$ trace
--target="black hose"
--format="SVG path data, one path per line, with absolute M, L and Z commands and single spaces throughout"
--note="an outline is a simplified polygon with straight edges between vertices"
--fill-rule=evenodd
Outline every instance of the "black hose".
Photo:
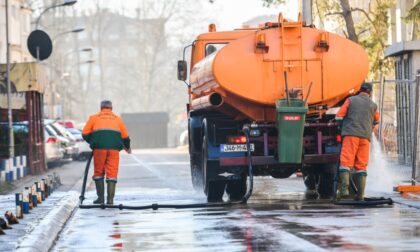
M 82 205 L 85 198 L 84 195 L 85 195 L 85 191 L 87 182 L 87 178 L 91 161 L 93 156 L 93 152 L 89 155 L 85 169 L 83 181 L 81 194 L 79 198 L 80 202 L 80 205 Z
M 131 210 L 145 210 L 149 209 L 158 210 L 159 208 L 164 209 L 180 209 L 212 207 L 224 207 L 239 204 L 245 204 L 252 195 L 253 187 L 252 159 L 250 145 L 249 128 L 245 127 L 244 132 L 246 136 L 247 142 L 248 169 L 249 188 L 248 189 L 242 200 L 238 201 L 207 203 L 180 204 L 161 204 L 155 203 L 150 205 L 136 206 L 130 206 L 121 204 L 117 205 L 100 204 L 92 205 L 83 205 L 84 197 L 86 186 L 87 178 L 90 165 L 93 154 L 89 157 L 86 165 L 83 182 L 81 194 L 79 198 L 80 200 L 79 208 L 84 209 L 107 209 L 107 208 L 124 210 L 122 209 Z
M 250 144 L 250 135 L 249 131 L 250 131 L 248 127 L 245 127 L 243 130 L 245 134 L 246 138 L 247 149 L 248 167 L 248 174 L 249 184 L 247 193 L 245 195 L 242 200 L 242 203 L 246 203 L 251 196 L 253 191 L 253 177 L 252 162 L 252 158 Z

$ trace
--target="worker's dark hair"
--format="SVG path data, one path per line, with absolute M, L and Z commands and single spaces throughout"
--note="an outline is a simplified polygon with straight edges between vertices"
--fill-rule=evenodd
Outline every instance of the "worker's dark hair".
M 104 108 L 111 108 L 112 110 L 112 102 L 109 100 L 105 100 L 101 101 L 101 109 Z
M 365 92 L 370 94 L 371 93 L 373 88 L 372 89 L 372 84 L 364 82 L 363 84 L 362 82 L 362 85 L 359 91 L 360 92 Z

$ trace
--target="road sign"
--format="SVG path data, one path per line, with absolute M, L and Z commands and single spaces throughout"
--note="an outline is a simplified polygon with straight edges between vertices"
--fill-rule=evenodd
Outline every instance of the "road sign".
M 33 57 L 39 60 L 44 60 L 48 58 L 51 55 L 52 51 L 52 42 L 50 38 L 47 33 L 41 30 L 34 30 L 36 31 L 32 31 L 28 38 L 27 42 L 27 46 L 29 51 Z

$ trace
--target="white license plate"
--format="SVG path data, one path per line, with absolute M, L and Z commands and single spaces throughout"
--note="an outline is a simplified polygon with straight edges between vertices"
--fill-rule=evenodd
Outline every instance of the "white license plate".
M 247 145 L 245 144 L 221 144 L 220 147 L 221 152 L 247 152 Z M 251 151 L 254 151 L 254 144 L 251 143 L 250 146 Z

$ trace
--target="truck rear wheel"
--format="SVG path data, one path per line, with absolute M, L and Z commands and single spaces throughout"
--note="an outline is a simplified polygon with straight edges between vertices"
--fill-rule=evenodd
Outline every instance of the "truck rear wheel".
M 317 190 L 321 199 L 324 199 L 332 197 L 334 192 L 334 174 L 328 173 L 324 173 L 319 175 L 319 179 L 317 187 Z
M 208 170 L 213 169 L 217 169 L 218 164 L 213 162 L 209 162 L 208 159 L 208 151 L 207 146 L 208 142 L 207 137 L 208 136 L 204 135 L 202 144 L 203 142 L 202 153 L 203 151 L 202 158 L 203 178 L 205 187 L 204 189 L 205 193 L 207 196 L 207 201 L 210 202 L 215 202 L 222 201 L 222 200 L 226 185 L 226 181 L 220 181 L 218 180 L 214 181 L 210 181 L 208 178 Z
M 201 157 L 200 155 L 195 155 L 191 154 L 190 157 L 191 177 L 193 189 L 198 192 L 203 190 L 203 174 L 201 164 L 202 164 Z
M 237 201 L 242 200 L 244 196 L 246 193 L 247 187 L 246 180 L 247 176 L 245 175 L 244 175 L 238 180 L 231 180 L 227 182 L 226 191 L 227 195 L 229 196 L 229 200 L 232 201 Z
M 304 182 L 307 189 L 306 196 L 308 198 L 317 198 L 319 195 L 319 198 L 323 199 L 332 197 L 334 193 L 334 177 L 336 168 L 335 164 L 325 164 L 321 165 L 318 165 L 307 168 L 307 172 L 304 177 Z

